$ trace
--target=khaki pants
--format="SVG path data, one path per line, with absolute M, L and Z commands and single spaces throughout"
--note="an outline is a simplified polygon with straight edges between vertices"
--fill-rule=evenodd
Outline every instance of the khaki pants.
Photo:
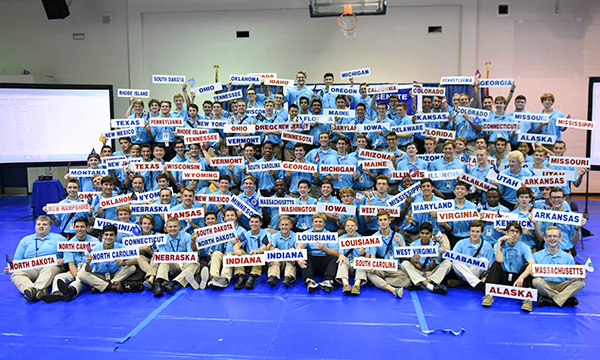
M 105 273 L 98 273 L 86 272 L 85 267 L 79 271 L 77 276 L 79 280 L 83 283 L 95 288 L 100 291 L 103 292 L 110 283 L 106 280 Z M 136 269 L 134 265 L 130 265 L 128 266 L 123 266 L 120 270 L 116 272 L 110 273 L 111 283 L 120 283 L 126 279 L 134 273 L 135 273 Z
M 480 281 L 480 280 L 487 272 L 480 268 L 463 264 L 462 263 L 452 262 L 452 268 L 457 275 L 462 279 L 468 282 L 471 287 L 475 287 Z
M 366 272 L 367 277 L 378 289 L 386 290 L 386 284 L 396 288 L 405 288 L 409 286 L 411 281 L 405 273 L 401 271 L 376 271 L 372 272 L 368 271 L 370 272 Z
M 146 272 L 146 278 L 150 277 L 151 276 L 156 276 L 157 271 L 159 266 L 159 264 L 154 263 L 153 259 L 145 255 L 141 254 L 140 253 L 140 257 L 138 259 L 138 265 L 142 271 Z
M 283 152 L 284 160 L 285 161 L 291 162 L 295 160 L 295 155 L 294 148 L 284 148 Z
M 443 260 L 433 271 L 429 271 L 417 270 L 414 266 L 410 261 L 404 261 L 401 265 L 401 269 L 407 274 L 414 285 L 419 285 L 423 282 L 428 279 L 439 285 L 443 280 L 444 278 L 452 268 L 452 262 L 449 260 Z M 429 261 L 435 261 L 435 257 L 434 259 Z
M 169 282 L 169 274 L 175 275 L 173 281 L 177 281 L 182 287 L 186 287 L 188 283 L 186 277 L 186 273 L 189 273 L 193 279 L 195 274 L 199 272 L 199 263 L 184 263 L 181 268 L 178 263 L 160 263 L 158 267 L 156 278 Z
M 220 274 L 223 257 L 223 253 L 219 251 L 215 251 L 211 256 L 210 269 L 210 274 L 212 277 L 219 278 Z
M 62 271 L 61 266 L 47 266 L 42 268 L 26 270 L 14 272 L 11 276 L 11 281 L 22 294 L 25 289 L 33 287 L 38 291 L 46 289 L 51 284 L 54 277 Z
M 551 298 L 561 308 L 568 298 L 574 296 L 586 286 L 582 279 L 577 278 L 557 283 L 551 283 L 537 277 L 533 279 L 533 285 L 538 291 L 539 295 Z
M 279 280 L 282 268 L 284 268 L 284 277 L 290 277 L 295 280 L 296 276 L 296 264 L 291 264 L 286 261 L 276 261 L 271 264 L 273 265 L 268 266 L 268 276 L 274 276 Z
M 338 267 L 335 279 L 338 283 L 342 284 L 342 279 L 344 278 L 348 279 L 352 276 L 354 276 L 356 280 L 361 280 L 361 286 L 365 284 L 367 279 L 366 271 L 362 269 L 356 270 L 350 266 L 350 261 L 346 259 L 345 261 L 338 263 Z

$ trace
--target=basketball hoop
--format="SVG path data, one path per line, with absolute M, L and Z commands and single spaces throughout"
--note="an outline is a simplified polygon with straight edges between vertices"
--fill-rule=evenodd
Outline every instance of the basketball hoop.
M 343 14 L 339 16 L 338 20 L 338 24 L 341 30 L 346 37 L 350 39 L 354 39 L 356 35 L 356 29 L 358 24 L 358 20 L 357 16 L 352 13 L 352 6 L 345 6 Z

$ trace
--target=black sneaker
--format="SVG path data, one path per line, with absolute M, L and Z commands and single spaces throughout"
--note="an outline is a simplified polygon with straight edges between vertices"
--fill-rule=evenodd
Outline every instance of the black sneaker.
M 51 293 L 53 294 L 48 294 L 41 296 L 41 300 L 46 303 L 52 303 L 65 300 L 64 299 L 64 295 L 61 293 Z
M 306 280 L 306 284 L 308 293 L 312 293 L 316 290 L 318 289 L 318 285 L 314 279 L 310 279 L 310 278 Z
M 163 280 L 158 279 L 154 282 L 153 293 L 155 297 L 161 297 L 163 296 L 162 281 Z
M 236 290 L 241 290 L 245 285 L 247 280 L 246 279 L 245 275 L 241 274 L 240 274 L 237 279 L 237 281 L 233 288 Z
M 556 304 L 554 302 L 551 298 L 547 297 L 540 296 L 540 297 L 538 300 L 538 307 L 552 306 Z
M 447 295 L 447 290 L 446 286 L 442 285 L 435 284 L 433 287 L 433 292 L 437 294 Z
M 246 289 L 250 290 L 254 288 L 255 287 L 255 283 L 257 278 L 255 275 L 250 275 L 248 279 L 247 280 L 245 285 Z
M 294 278 L 293 278 L 289 276 L 285 276 L 284 280 L 282 282 L 285 286 L 287 288 L 294 282 Z
M 332 293 L 334 289 L 334 285 L 332 280 L 325 280 L 319 284 L 319 287 L 326 292 L 330 294 Z

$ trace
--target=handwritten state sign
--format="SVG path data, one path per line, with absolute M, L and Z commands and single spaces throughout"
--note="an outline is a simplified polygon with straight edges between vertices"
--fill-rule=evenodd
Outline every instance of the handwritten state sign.
M 104 165 L 108 164 L 109 162 L 123 160 L 127 159 L 127 156 L 123 155 L 124 156 L 113 156 L 105 157 L 101 158 L 101 164 Z
M 378 85 L 368 86 L 367 89 L 367 93 L 368 95 L 377 94 L 390 93 L 394 93 L 398 92 L 399 89 L 397 84 L 391 84 L 387 85 Z
M 204 94 L 204 93 L 220 91 L 223 89 L 221 84 L 220 82 L 216 82 L 216 83 L 209 84 L 197 87 L 192 89 L 196 94 L 197 95 Z
M 514 120 L 528 122 L 548 122 L 549 120 L 549 114 L 537 114 L 521 112 L 515 112 L 513 115 Z
M 572 181 L 576 180 L 577 176 L 577 172 L 575 171 L 554 170 L 545 168 L 547 169 L 529 169 L 538 177 L 549 177 L 560 176 L 564 177 L 567 181 Z
M 340 78 L 343 79 L 356 78 L 358 77 L 369 76 L 371 75 L 369 66 L 368 68 L 363 68 L 354 70 L 342 71 L 340 73 Z
M 386 169 L 390 167 L 390 166 L 394 167 L 393 166 L 389 160 L 362 160 L 358 162 L 359 169 L 361 167 L 364 169 Z
M 283 131 L 281 134 L 281 139 L 284 140 L 311 145 L 313 144 L 313 136 L 309 135 L 300 134 L 296 133 Z
M 197 127 L 202 127 L 212 129 L 222 129 L 228 124 L 228 120 L 198 120 L 197 123 Z
M 211 134 L 206 134 L 194 136 L 184 136 L 184 144 L 199 143 L 215 142 L 219 141 L 219 134 L 217 133 L 209 133 Z
M 120 259 L 122 260 L 138 258 L 139 256 L 139 249 L 136 247 L 132 247 L 128 248 L 121 248 L 108 250 L 104 250 L 92 251 L 90 255 L 92 256 L 91 263 L 97 263 L 113 261 Z
M 383 244 L 382 235 L 378 235 L 376 236 L 360 237 L 339 239 L 339 245 L 342 250 L 348 249 L 352 249 L 364 247 L 373 247 L 382 246 Z
M 466 107 L 459 106 L 457 109 L 457 113 L 461 115 L 467 115 L 471 118 L 472 117 L 478 117 L 484 119 L 489 117 L 491 113 L 491 111 L 487 110 L 474 108 Z
M 573 157 L 553 156 L 549 156 L 549 163 L 552 165 L 562 165 L 566 166 L 585 167 L 590 167 L 590 158 Z
M 519 131 L 520 127 L 519 123 L 507 122 L 484 122 L 482 125 L 482 130 L 485 131 Z
M 352 264 L 353 268 L 357 270 L 368 270 L 391 271 L 397 271 L 398 261 L 395 259 L 383 259 L 369 258 L 359 257 L 355 258 Z
M 412 214 L 419 213 L 426 213 L 432 211 L 445 211 L 454 210 L 454 200 L 442 200 L 440 201 L 433 201 L 413 203 L 411 204 Z
M 428 128 L 424 128 L 422 135 L 426 137 L 427 136 L 429 136 L 442 139 L 455 139 L 456 135 L 455 131 L 448 130 L 444 130 Z
M 144 127 L 145 125 L 145 120 L 140 118 L 136 118 L 134 119 L 111 119 L 111 128 L 125 128 L 140 127 Z
M 96 241 L 92 242 L 88 241 L 57 241 L 57 252 L 86 252 L 88 245 L 93 246 L 100 243 Z
M 386 122 L 382 123 L 380 122 L 376 122 L 378 123 L 364 124 L 359 124 L 356 126 L 357 132 L 366 133 L 368 132 L 381 131 L 384 129 L 388 130 L 391 128 L 391 124 Z
M 421 191 L 421 187 L 420 183 L 418 183 L 413 185 L 407 189 L 401 192 L 395 196 L 391 199 L 388 200 L 387 203 L 390 207 L 397 207 L 404 203 L 406 199 L 417 194 Z
M 130 128 L 126 128 L 119 130 L 112 131 L 103 133 L 104 137 L 108 139 L 113 139 L 130 136 L 135 136 L 136 134 L 136 129 L 132 127 Z
M 196 194 L 195 197 L 195 201 L 202 204 L 217 204 L 228 205 L 231 200 L 231 195 L 224 195 L 202 194 Z
M 518 219 L 518 215 L 517 214 L 507 213 L 499 213 L 495 211 L 486 210 L 482 210 L 481 212 L 480 210 L 480 217 L 482 221 L 487 222 L 494 222 L 498 218 L 511 218 Z
M 508 87 L 512 87 L 514 82 L 514 79 L 510 78 L 505 78 L 503 79 L 480 79 L 480 88 L 491 88 Z
M 420 113 L 415 115 L 417 123 L 418 122 L 441 122 L 448 121 L 449 119 L 449 113 L 447 112 L 442 112 L 436 113 L 433 112 L 429 113 Z
M 140 234 L 141 230 L 140 226 L 134 223 L 126 223 L 118 221 L 98 218 L 95 218 L 94 227 L 96 229 L 101 230 L 107 225 L 115 225 L 119 232 L 124 232 L 130 234 Z
M 338 236 L 337 232 L 305 232 L 297 234 L 297 243 L 314 243 L 318 242 L 325 243 L 338 243 Z
M 497 216 L 494 220 L 494 227 L 499 227 L 497 228 L 505 229 L 508 224 L 511 223 L 515 222 L 520 224 L 523 229 L 535 230 L 533 223 L 528 219 L 526 218 L 499 218 Z
M 424 178 L 427 171 L 425 170 L 418 170 L 414 171 L 410 170 L 399 170 L 397 171 L 390 171 L 389 174 L 389 179 L 392 180 L 401 180 L 406 177 L 409 177 L 416 180 L 420 180 L 420 179 Z
M 188 136 L 196 136 L 205 134 L 209 134 L 209 130 L 204 129 L 188 128 L 179 127 L 175 129 L 175 132 L 178 137 L 179 136 L 183 137 Z
M 417 254 L 424 258 L 431 257 L 439 257 L 439 248 L 436 246 L 404 246 L 400 247 L 394 247 L 394 258 L 410 258 Z
M 55 254 L 51 255 L 20 260 L 13 260 L 12 264 L 8 263 L 7 264 L 10 273 L 17 271 L 22 271 L 36 269 L 45 267 L 50 266 L 57 266 L 57 259 Z
M 118 97 L 129 97 L 133 96 L 136 98 L 149 98 L 150 96 L 150 91 L 145 89 L 118 89 L 117 94 Z
M 466 210 L 444 211 L 437 212 L 437 221 L 440 222 L 469 221 L 470 220 L 480 220 L 480 215 L 476 209 L 470 209 Z
M 534 143 L 538 142 L 544 144 L 554 144 L 556 141 L 556 136 L 554 135 L 541 134 L 519 133 L 518 136 L 518 142 Z
M 325 115 L 343 118 L 355 118 L 355 110 L 337 109 L 325 109 L 324 114 Z
M 354 165 L 337 165 L 321 164 L 320 167 L 320 172 L 324 173 L 333 174 L 352 174 L 357 171 L 356 170 L 356 166 Z
M 305 162 L 306 163 L 290 162 L 282 162 L 282 169 L 286 171 L 300 172 L 305 173 L 312 173 L 317 172 L 318 168 L 318 165 Z
M 183 171 L 182 174 L 181 178 L 184 180 L 205 180 L 203 181 L 215 180 L 215 181 L 219 179 L 220 173 L 217 171 L 199 171 L 191 170 L 189 171 Z
M 595 123 L 593 121 L 583 120 L 578 120 L 566 118 L 558 118 L 556 122 L 557 127 L 558 126 L 568 127 L 587 130 L 594 130 Z
M 372 150 L 364 149 L 358 149 L 358 153 L 359 157 L 360 157 L 379 160 L 391 160 L 394 158 L 394 154 L 392 153 L 385 152 Z
M 425 96 L 445 96 L 446 93 L 445 88 L 435 87 L 413 87 L 412 90 L 412 94 L 416 96 L 416 95 Z
M 471 185 L 478 189 L 486 192 L 490 189 L 495 188 L 495 186 L 490 183 L 484 181 L 472 176 L 472 175 L 467 174 L 463 174 L 459 176 L 459 180 Z
M 281 170 L 282 168 L 281 161 L 269 161 L 261 162 L 255 161 L 254 163 L 250 163 L 246 165 L 246 170 L 249 172 L 256 172 L 274 170 Z
M 442 255 L 443 259 L 451 260 L 451 261 L 464 264 L 464 265 L 476 267 L 482 270 L 487 271 L 489 264 L 489 260 L 485 258 L 476 258 L 459 253 L 454 251 L 446 250 Z M 479 241 L 484 241 L 483 239 Z
M 232 165 L 236 166 L 245 164 L 244 163 L 244 157 L 240 156 L 232 157 L 234 156 L 230 156 L 226 157 L 211 157 L 209 161 L 210 162 L 210 166 L 227 166 Z
M 358 96 L 360 95 L 359 90 L 358 88 L 345 86 L 331 86 L 329 90 L 329 93 L 335 95 L 345 95 Z
M 549 210 L 532 209 L 533 220 L 571 225 L 580 226 L 583 218 L 582 214 L 571 212 L 560 212 Z
M 392 217 L 399 217 L 400 213 L 400 209 L 396 207 L 376 206 L 360 205 L 359 208 L 359 215 L 364 216 L 375 216 L 381 211 L 387 211 L 390 215 Z
M 327 213 L 331 214 L 335 214 L 356 215 L 356 206 L 354 205 L 334 204 L 318 202 L 317 205 L 317 212 Z
M 240 198 L 235 195 L 232 195 L 230 202 L 231 205 L 238 210 L 242 211 L 244 215 L 248 217 L 249 219 L 251 215 L 258 214 L 258 213 L 248 205 L 241 200 Z
M 267 85 L 276 86 L 282 86 L 293 87 L 294 85 L 294 80 L 290 79 L 278 79 L 268 78 L 270 79 L 266 79 L 264 83 Z
M 153 262 L 156 263 L 198 263 L 198 256 L 197 252 L 155 252 L 153 255 Z
M 256 132 L 255 125 L 240 125 L 226 124 L 223 129 L 224 133 L 252 133 Z
M 69 202 L 67 203 L 57 203 L 53 204 L 51 203 L 46 205 L 47 209 L 46 214 L 62 214 L 66 213 L 87 212 L 91 206 L 86 202 Z
M 132 201 L 130 193 L 125 195 L 115 196 L 108 198 L 100 198 L 99 201 L 99 206 L 103 208 L 103 209 L 117 207 L 128 203 Z
M 179 127 L 183 126 L 183 118 L 150 118 L 148 121 L 150 126 L 179 126 Z
M 288 261 L 307 260 L 307 249 L 289 249 L 287 250 L 275 250 L 265 251 L 266 262 L 275 261 Z
M 130 207 L 131 211 L 131 215 L 155 214 L 161 214 L 165 212 L 168 212 L 170 208 L 169 204 L 164 205 L 160 204 L 152 204 L 150 205 L 131 205 Z
M 259 136 L 242 136 L 238 137 L 230 137 L 226 138 L 227 146 L 242 146 L 247 143 L 252 143 L 256 145 L 260 145 L 261 141 Z
M 462 169 L 454 169 L 452 170 L 430 171 L 429 171 L 425 173 L 425 177 L 427 177 L 434 181 L 443 180 L 453 180 L 460 176 L 464 174 L 464 170 Z
M 514 299 L 523 300 L 537 301 L 538 296 L 537 289 L 527 288 L 508 286 L 493 284 L 486 283 L 486 295 L 490 295 L 496 297 L 501 297 Z
M 162 245 L 167 243 L 167 234 L 156 234 L 154 235 L 148 235 L 128 237 L 122 238 L 124 247 L 135 247 L 157 245 Z
M 357 129 L 355 124 L 336 124 L 332 125 L 331 130 L 333 132 L 356 133 Z
M 316 213 L 317 211 L 317 205 L 290 205 L 286 206 L 280 206 L 279 209 L 279 213 L 281 214 L 292 215 L 311 215 Z
M 265 265 L 265 254 L 259 254 L 255 255 L 251 255 L 231 256 L 223 256 L 223 267 L 231 267 L 252 266 L 256 266 Z
M 255 125 L 255 130 L 256 132 L 263 131 L 286 131 L 290 129 L 290 124 L 288 123 L 273 123 L 269 124 L 259 124 Z
M 256 84 L 261 82 L 261 78 L 259 76 L 255 75 L 231 75 L 230 74 L 229 79 L 232 83 L 239 84 Z
M 169 218 L 174 217 L 180 220 L 190 219 L 203 218 L 204 216 L 204 207 L 200 207 L 196 208 L 188 209 L 173 211 L 164 212 L 163 217 L 166 222 Z
M 242 90 L 237 90 L 235 91 L 227 92 L 213 95 L 213 101 L 221 102 L 236 99 L 243 98 L 243 95 Z
M 181 84 L 186 82 L 186 76 L 180 75 L 152 75 L 152 83 L 157 84 Z
M 193 170 L 198 171 L 202 170 L 203 166 L 203 164 L 199 163 L 172 163 L 168 162 L 170 163 L 165 163 L 165 167 L 164 165 L 165 170 L 170 171 L 180 171 L 189 170 L 187 171 Z
M 101 192 L 78 192 L 78 198 L 87 202 L 87 200 L 101 194 Z
M 396 134 L 407 133 L 412 134 L 417 133 L 421 133 L 425 128 L 425 124 L 421 123 L 422 124 L 412 124 L 406 125 L 392 126 L 389 130 L 398 133 Z
M 248 108 L 246 111 L 246 115 L 249 116 L 265 115 L 266 113 L 266 109 L 264 108 L 260 108 L 256 107 L 258 108 Z
M 582 265 L 571 265 L 537 264 L 533 264 L 532 274 L 533 276 L 544 277 L 557 277 L 580 278 L 586 278 L 586 268 Z
M 548 186 L 555 187 L 561 187 L 567 185 L 567 181 L 564 176 L 553 176 L 541 177 L 534 176 L 530 177 L 523 177 L 523 185 L 529 187 L 538 187 L 542 186 L 544 187 Z
M 295 203 L 295 199 L 293 198 L 285 198 L 273 197 L 275 198 L 267 197 L 262 197 L 258 199 L 259 201 L 259 206 L 262 207 L 278 207 L 283 206 L 294 205 Z
M 227 222 L 203 228 L 196 229 L 194 232 L 198 238 L 197 238 L 196 242 L 197 248 L 201 249 L 223 243 L 231 241 L 236 238 L 237 234 L 235 230 L 235 225 L 231 222 Z

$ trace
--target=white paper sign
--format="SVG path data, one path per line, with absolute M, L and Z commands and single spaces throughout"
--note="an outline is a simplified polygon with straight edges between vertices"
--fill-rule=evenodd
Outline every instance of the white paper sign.
M 222 90 L 222 84 L 219 82 L 211 84 L 210 84 L 194 88 L 191 90 L 197 94 L 195 95 L 198 95 L 210 92 L 214 92 Z
M 508 87 L 512 87 L 513 83 L 514 83 L 514 79 L 510 78 L 507 78 L 503 79 L 480 79 L 480 88 L 489 88 Z
M 442 77 L 440 81 L 440 86 L 447 85 L 473 85 L 474 81 L 474 77 L 472 76 L 454 76 L 452 77 Z
M 473 266 L 485 271 L 488 269 L 489 261 L 488 259 L 483 257 L 479 258 L 476 258 L 459 253 L 453 251 L 447 250 L 442 254 L 442 258 L 445 259 L 450 260 L 454 262 L 461 263 L 468 266 Z M 484 241 L 482 238 L 480 241 Z
M 20 260 L 13 260 L 13 264 L 7 263 L 10 273 L 17 271 L 22 271 L 34 269 L 41 268 L 48 266 L 57 266 L 57 259 L 55 254 L 51 255 Z
M 564 118 L 558 118 L 556 122 L 557 127 L 558 126 L 568 127 L 587 130 L 594 130 L 595 123 L 592 121 L 583 120 L 579 120 Z
M 563 224 L 570 225 L 580 226 L 583 218 L 582 214 L 571 212 L 561 212 L 549 210 L 533 209 L 531 213 L 533 214 L 533 220 Z
M 243 98 L 243 95 L 242 90 L 234 90 L 236 91 L 227 92 L 213 95 L 213 101 L 218 102 L 228 101 L 230 100 Z
M 356 215 L 356 206 L 354 205 L 334 204 L 319 202 L 317 204 L 317 212 L 327 213 L 331 214 L 335 214 Z
M 532 274 L 533 276 L 546 277 L 557 277 L 580 278 L 586 278 L 586 268 L 582 265 L 567 265 L 533 264 Z
M 318 242 L 325 243 L 338 243 L 338 236 L 337 232 L 305 232 L 297 234 L 297 243 L 314 243 Z
M 180 75 L 152 75 L 152 83 L 157 84 L 181 84 L 186 82 L 186 76 Z
M 493 284 L 486 283 L 486 295 L 490 295 L 496 297 L 501 297 L 522 300 L 528 300 L 537 302 L 538 295 L 537 293 L 537 289 L 508 286 Z
M 371 75 L 369 66 L 368 68 L 363 68 L 354 70 L 342 71 L 340 73 L 340 78 L 343 79 L 348 79 L 352 77 L 354 78 L 366 76 L 370 76 Z
M 339 245 L 341 250 L 358 248 L 365 247 L 376 247 L 384 245 L 381 234 L 376 236 L 361 237 L 347 238 L 339 238 Z
M 518 136 L 518 141 L 521 142 L 534 143 L 538 142 L 544 144 L 554 144 L 556 141 L 556 136 L 554 135 L 541 134 L 519 133 Z
M 104 250 L 92 251 L 91 254 L 92 258 L 91 263 L 97 263 L 113 261 L 119 259 L 123 260 L 137 258 L 139 257 L 139 249 L 136 247 L 132 247 L 128 248 L 121 248 L 108 250 Z
M 443 211 L 454 210 L 454 200 L 441 200 L 439 201 L 432 201 L 412 203 L 411 205 L 413 214 L 420 213 L 427 213 L 431 211 Z
M 133 96 L 136 98 L 148 98 L 150 97 L 149 92 L 150 94 L 149 90 L 133 89 L 118 89 L 117 96 L 120 97 L 129 97 Z
M 130 137 L 136 135 L 136 129 L 134 128 L 126 128 L 122 129 L 108 132 L 106 132 L 103 134 L 105 138 L 110 139 L 114 139 L 124 137 Z
M 579 167 L 583 167 L 587 168 L 590 167 L 590 158 L 573 157 L 553 156 L 549 156 L 549 164 L 554 165 L 570 166 Z
M 141 118 L 134 118 L 130 119 L 111 119 L 111 128 L 141 127 L 145 126 L 145 120 Z
M 68 202 L 64 203 L 46 204 L 47 209 L 46 214 L 59 214 L 68 213 L 85 212 L 87 213 L 91 206 L 86 202 Z
M 424 258 L 431 257 L 439 257 L 439 248 L 436 246 L 405 246 L 401 247 L 394 247 L 394 258 L 410 258 L 417 254 Z
M 435 87 L 413 87 L 411 91 L 412 91 L 412 95 L 429 96 L 445 96 L 445 88 Z
M 538 114 L 522 112 L 515 112 L 513 115 L 514 120 L 528 122 L 540 122 L 538 123 L 550 121 L 549 120 L 549 114 Z
M 156 263 L 198 263 L 198 252 L 155 252 L 153 255 L 153 262 Z
M 383 259 L 369 258 L 359 257 L 355 258 L 352 265 L 354 269 L 361 270 L 366 270 L 389 271 L 397 271 L 398 261 L 395 259 Z

